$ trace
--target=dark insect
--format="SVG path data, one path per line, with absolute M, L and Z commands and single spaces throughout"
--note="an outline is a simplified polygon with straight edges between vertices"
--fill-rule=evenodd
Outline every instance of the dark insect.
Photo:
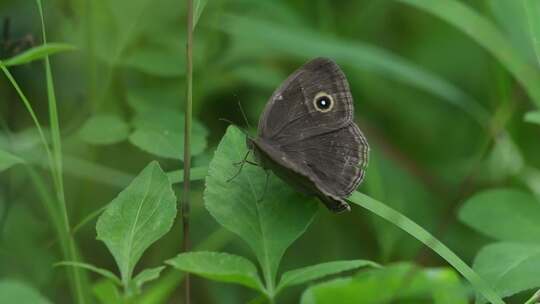
M 21 38 L 20 39 L 12 40 L 11 35 L 11 23 L 9 18 L 5 18 L 3 22 L 2 35 L 0 38 L 0 59 L 4 59 L 12 57 L 22 52 L 27 49 L 32 47 L 35 43 L 32 35 L 28 34 Z
M 259 121 L 257 139 L 247 138 L 247 145 L 254 153 L 259 165 L 274 172 L 278 176 L 299 191 L 312 195 L 316 195 L 330 211 L 339 212 L 351 209 L 345 200 L 356 189 L 363 179 L 368 159 L 369 146 L 366 139 L 354 121 L 353 99 L 345 75 L 336 63 L 327 58 L 317 58 L 307 63 L 291 75 L 271 96 Z M 247 161 L 247 154 L 242 164 Z

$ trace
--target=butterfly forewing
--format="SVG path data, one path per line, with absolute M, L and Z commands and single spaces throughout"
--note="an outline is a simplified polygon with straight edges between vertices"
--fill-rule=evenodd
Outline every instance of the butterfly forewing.
M 343 127 L 350 123 L 353 118 L 353 102 L 348 83 L 341 69 L 331 60 L 324 58 L 317 58 L 307 63 L 291 75 L 273 94 L 265 108 L 259 124 L 259 136 L 271 140 L 284 143 L 301 139 Z M 333 106 L 331 111 L 324 113 L 316 110 L 314 104 L 315 97 L 322 92 L 333 98 Z

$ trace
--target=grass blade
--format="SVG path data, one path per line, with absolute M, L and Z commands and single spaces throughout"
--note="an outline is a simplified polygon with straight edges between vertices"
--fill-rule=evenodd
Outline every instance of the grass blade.
M 529 29 L 532 42 L 535 52 L 539 66 L 540 68 L 540 2 L 533 0 L 524 0 L 524 7 L 527 14 L 527 20 L 529 25 Z
M 504 304 L 504 302 L 490 286 L 486 282 L 452 251 L 427 231 L 404 215 L 382 203 L 366 195 L 359 192 L 354 192 L 349 201 L 366 209 L 390 222 L 406 232 L 420 241 L 444 259 L 468 280 L 478 292 L 489 301 L 494 304 Z
M 417 66 L 403 58 L 388 51 L 369 44 L 330 37 L 326 37 L 316 32 L 305 29 L 294 28 L 261 20 L 231 15 L 226 15 L 216 28 L 240 39 L 248 41 L 254 44 L 259 44 L 278 52 L 306 59 L 322 56 L 326 56 L 334 59 L 339 63 L 350 67 L 384 76 L 417 88 L 440 97 L 444 100 L 461 109 L 471 116 L 482 125 L 486 124 L 489 114 L 483 106 L 459 88 L 436 75 Z
M 396 0 L 425 11 L 440 18 L 454 26 L 469 36 L 487 50 L 520 82 L 534 102 L 540 107 L 540 73 L 526 61 L 492 22 L 459 1 L 451 0 L 436 0 L 432 1 L 416 0 Z
M 76 50 L 75 46 L 69 44 L 61 43 L 51 43 L 38 46 L 30 49 L 14 57 L 5 60 L 4 63 L 6 67 L 26 64 L 34 61 L 42 59 L 47 56 L 62 52 Z
M 44 61 L 46 78 L 49 113 L 50 124 L 52 140 L 52 158 L 53 178 L 59 205 L 64 228 L 67 239 L 63 242 L 67 247 L 65 250 L 66 259 L 74 262 L 78 262 L 78 256 L 76 246 L 73 238 L 71 234 L 68 212 L 65 199 L 63 179 L 61 141 L 58 115 L 56 98 L 52 73 L 49 57 L 45 54 Z M 77 302 L 82 304 L 86 303 L 81 273 L 78 269 L 72 267 L 72 276 L 74 288 L 74 296 L 77 300 Z M 41 0 L 36 0 L 41 22 L 43 45 L 47 47 L 47 40 L 43 10 Z

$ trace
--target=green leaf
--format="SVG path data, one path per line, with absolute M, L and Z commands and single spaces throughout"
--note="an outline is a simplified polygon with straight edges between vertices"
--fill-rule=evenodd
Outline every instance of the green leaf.
M 532 195 L 515 189 L 494 189 L 481 192 L 468 199 L 460 210 L 459 215 L 460 220 L 469 226 L 486 235 L 499 240 L 522 242 L 532 242 L 540 244 L 539 234 L 540 236 L 540 204 L 536 198 Z
M 539 273 L 540 265 L 540 245 L 532 244 L 510 243 L 497 243 L 483 247 L 478 254 L 475 259 L 473 267 L 478 273 L 489 281 L 501 297 L 507 297 L 522 291 L 540 287 L 540 277 Z M 480 300 L 481 304 L 486 301 Z
M 516 0 L 512 1 L 502 0 L 491 0 L 486 3 L 489 7 L 498 24 L 503 30 L 513 46 L 530 62 L 536 61 L 535 60 L 534 48 L 529 29 L 529 23 L 525 6 L 527 0 Z
M 234 127 L 229 127 L 225 135 L 222 139 L 210 164 L 204 194 L 205 206 L 213 217 L 223 226 L 241 237 L 254 251 L 265 275 L 266 284 L 273 286 L 278 265 L 287 247 L 303 233 L 314 217 L 318 208 L 318 204 L 292 189 L 278 178 L 271 174 L 268 177 L 268 184 L 265 192 L 265 172 L 261 168 L 249 165 L 244 166 L 240 174 L 232 180 L 228 181 L 239 169 L 234 163 L 242 160 L 247 151 L 244 134 Z
M 134 277 L 132 282 L 134 286 L 135 290 L 135 293 L 140 293 L 141 289 L 143 285 L 144 284 L 150 281 L 157 279 L 160 275 L 165 266 L 160 266 L 158 267 L 146 269 L 142 271 Z
M 2 150 L 0 150 L 0 172 L 10 168 L 11 167 L 17 164 L 24 163 L 24 161 L 20 158 L 12 154 Z
M 540 125 L 540 111 L 532 111 L 527 113 L 526 113 L 524 117 L 524 121 L 527 122 L 531 123 L 538 124 Z
M 243 257 L 226 253 L 214 252 L 208 252 L 201 251 L 180 254 L 172 259 L 166 262 L 179 270 L 196 274 L 209 279 L 217 281 L 240 284 L 261 291 L 264 289 L 260 281 L 255 265 L 250 261 Z
M 169 180 L 167 176 L 162 170 L 157 162 L 151 162 L 108 206 L 104 213 L 99 217 L 96 227 L 98 239 L 104 242 L 114 257 L 119 268 L 124 286 L 128 286 L 131 279 L 134 267 L 146 249 L 171 229 L 176 213 L 176 199 Z
M 277 289 L 279 290 L 290 286 L 297 285 L 322 278 L 331 275 L 367 266 L 374 267 L 380 267 L 377 263 L 365 260 L 350 260 L 348 261 L 336 261 L 318 264 L 297 269 L 285 272 L 282 276 Z
M 130 142 L 134 145 L 147 152 L 161 157 L 177 159 L 183 160 L 184 138 L 184 114 L 168 110 L 156 109 L 137 114 L 132 123 L 135 130 L 129 137 Z M 192 129 L 191 154 L 194 155 L 200 154 L 206 147 L 207 143 L 206 139 L 208 132 L 202 124 L 194 119 Z
M 461 89 L 436 75 L 386 50 L 373 45 L 349 40 L 337 39 L 333 37 L 326 37 L 315 31 L 273 23 L 259 19 L 249 18 L 238 16 L 226 16 L 216 27 L 242 41 L 249 41 L 250 44 L 272 50 L 273 55 L 278 51 L 286 54 L 308 59 L 320 56 L 326 56 L 332 58 L 341 64 L 355 68 L 368 73 L 375 73 L 429 92 L 440 97 L 463 110 L 481 123 L 484 123 L 488 115 L 486 110 L 476 101 Z
M 515 176 L 521 173 L 524 167 L 525 162 L 518 146 L 508 133 L 503 133 L 495 139 L 495 143 L 492 150 L 487 158 L 486 163 L 487 167 L 485 170 L 488 176 L 493 180 L 503 180 L 510 177 Z
M 540 65 L 540 2 L 533 0 L 522 0 L 524 3 L 524 7 L 527 14 L 527 18 L 531 40 L 536 56 L 538 65 Z
M 360 303 L 370 303 L 385 304 L 406 302 L 415 303 L 429 299 L 426 303 L 445 304 L 464 304 L 468 303 L 466 292 L 461 283 L 458 275 L 452 270 L 448 268 L 431 268 L 423 269 L 410 264 L 397 264 L 376 270 L 364 271 L 353 277 L 337 279 L 312 286 L 302 294 L 301 304 Z
M 51 302 L 41 295 L 38 291 L 31 287 L 21 282 L 13 280 L 5 279 L 0 282 L 0 302 L 5 303 L 30 304 L 51 304 Z
M 435 1 L 413 0 L 396 0 L 425 11 L 444 20 L 462 31 L 473 39 L 488 51 L 505 66 L 508 70 L 521 84 L 535 103 L 540 107 L 540 88 L 537 83 L 540 83 L 540 75 L 537 69 L 530 65 L 490 20 L 482 16 L 461 2 L 453 0 L 439 0 Z
M 100 268 L 93 265 L 87 263 L 77 262 L 64 261 L 62 262 L 56 263 L 55 266 L 68 266 L 82 268 L 96 273 L 99 274 L 115 283 L 115 284 L 122 285 L 121 281 L 120 280 L 115 274 L 110 271 L 106 269 Z
M 487 299 L 494 304 L 505 304 L 502 300 L 492 288 L 458 256 L 445 245 L 430 233 L 407 217 L 386 205 L 366 195 L 359 192 L 354 192 L 349 199 L 350 202 L 360 206 L 381 217 L 398 227 L 426 245 L 433 251 L 443 258 L 470 282 L 479 294 L 480 293 Z
M 104 304 L 116 304 L 123 303 L 123 296 L 120 291 L 117 284 L 106 279 L 100 280 L 92 286 L 92 291 L 95 296 L 99 301 L 99 303 Z
M 20 54 L 8 59 L 4 60 L 3 62 L 5 66 L 13 66 L 25 64 L 29 63 L 33 61 L 42 59 L 47 56 L 62 52 L 75 50 L 77 48 L 75 46 L 63 43 L 49 43 L 31 48 Z
M 105 114 L 94 116 L 87 120 L 80 130 L 78 134 L 81 139 L 88 143 L 98 145 L 106 145 L 120 142 L 128 138 L 129 132 L 129 125 L 119 117 L 115 115 Z

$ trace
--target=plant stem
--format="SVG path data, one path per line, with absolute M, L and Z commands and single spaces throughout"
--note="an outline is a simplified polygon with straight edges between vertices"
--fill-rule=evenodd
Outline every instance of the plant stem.
M 187 0 L 187 22 L 186 61 L 186 92 L 185 115 L 184 138 L 184 187 L 182 205 L 183 237 L 182 244 L 182 251 L 186 252 L 190 250 L 190 204 L 189 200 L 190 190 L 190 174 L 191 158 L 190 147 L 191 131 L 192 109 L 192 79 L 193 75 L 192 56 L 193 32 L 193 0 Z M 190 289 L 190 277 L 188 273 L 186 273 L 185 282 L 185 304 L 191 304 Z

